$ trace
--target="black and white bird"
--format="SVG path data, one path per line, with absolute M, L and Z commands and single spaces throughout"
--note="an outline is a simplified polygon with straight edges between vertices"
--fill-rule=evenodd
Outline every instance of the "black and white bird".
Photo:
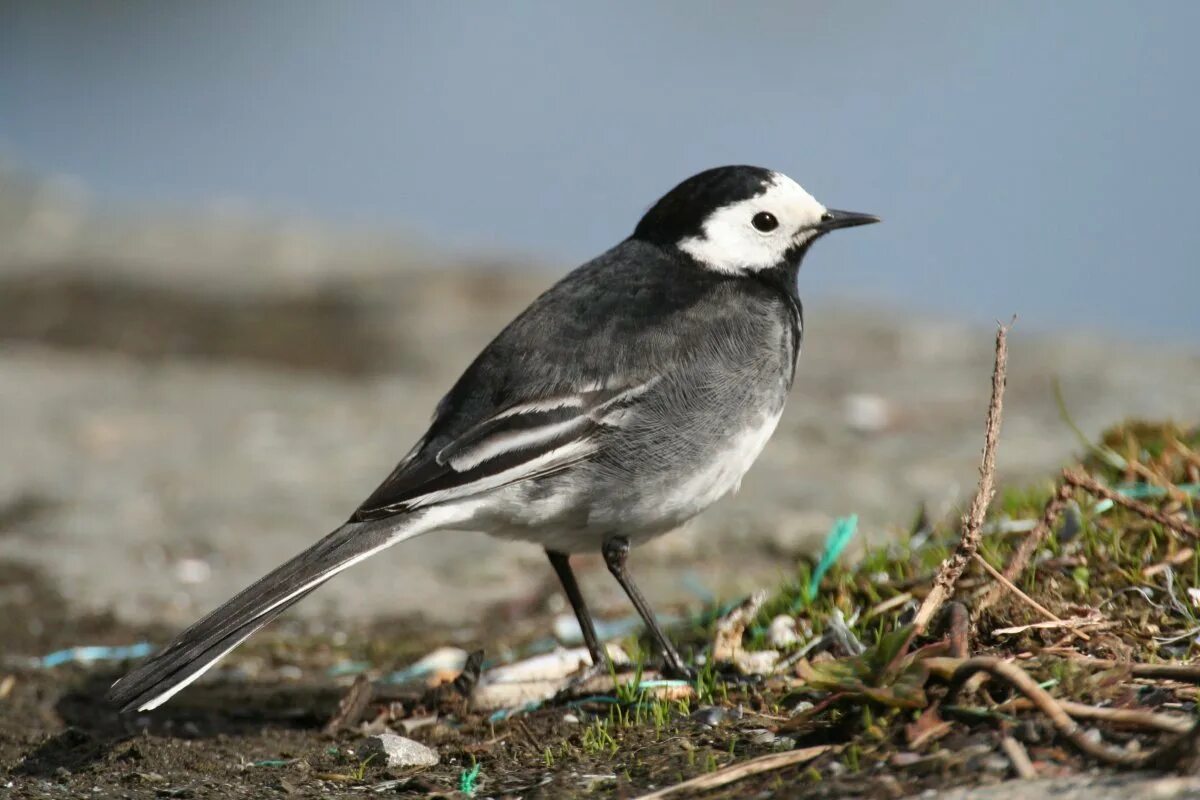
M 338 573 L 392 545 L 441 529 L 470 529 L 542 545 L 576 614 L 594 665 L 608 664 L 569 563 L 570 554 L 599 550 L 657 642 L 667 674 L 686 675 L 689 669 L 660 627 L 626 568 L 628 549 L 677 527 L 737 487 L 776 427 L 792 383 L 804 325 L 796 278 L 803 257 L 816 240 L 832 230 L 878 222 L 876 216 L 828 209 L 782 173 L 749 166 L 725 166 L 689 177 L 654 204 L 624 241 L 568 274 L 534 301 L 483 350 L 438 405 L 428 431 L 345 524 L 217 608 L 112 686 L 108 697 L 127 711 L 153 709 L 168 700 L 257 630 Z

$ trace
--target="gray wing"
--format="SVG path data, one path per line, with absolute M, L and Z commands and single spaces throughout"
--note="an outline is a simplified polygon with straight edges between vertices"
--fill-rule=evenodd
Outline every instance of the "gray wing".
M 640 382 L 612 381 L 617 385 L 604 387 L 586 386 L 576 391 L 513 404 L 492 415 L 440 446 L 429 446 L 429 434 L 358 509 L 353 519 L 357 521 L 376 519 L 446 501 L 467 497 L 521 481 L 552 474 L 597 454 L 604 429 L 620 425 L 640 399 L 659 379 L 655 377 Z

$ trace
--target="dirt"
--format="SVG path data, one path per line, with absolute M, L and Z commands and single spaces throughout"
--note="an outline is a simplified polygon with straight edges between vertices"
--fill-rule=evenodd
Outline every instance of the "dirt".
M 554 705 L 493 724 L 487 714 L 468 711 L 460 697 L 433 696 L 419 688 L 397 689 L 385 700 L 402 704 L 402 717 L 438 712 L 439 722 L 410 734 L 439 751 L 442 763 L 424 771 L 394 774 L 355 755 L 364 735 L 352 730 L 332 737 L 321 732 L 346 690 L 347 679 L 330 679 L 327 668 L 345 660 L 369 659 L 381 671 L 406 664 L 438 642 L 439 631 L 416 620 L 394 620 L 337 638 L 310 636 L 298 622 L 255 638 L 214 674 L 154 712 L 120 716 L 102 700 L 107 686 L 122 673 L 122 664 L 68 665 L 45 670 L 30 666 L 28 655 L 77 644 L 124 644 L 163 634 L 161 630 L 123 626 L 107 616 L 73 617 L 59 596 L 29 569 L 6 563 L 0 569 L 7 592 L 0 596 L 0 636 L 7 644 L 0 680 L 0 787 L 14 797 L 343 797 L 374 791 L 393 796 L 458 795 L 462 776 L 479 762 L 478 795 L 538 798 L 635 795 L 713 771 L 732 762 L 778 751 L 778 745 L 758 741 L 773 718 L 755 713 L 776 707 L 781 698 L 762 686 L 733 687 L 717 706 L 741 710 L 739 719 L 707 728 L 677 710 L 662 728 L 644 724 L 613 725 L 611 707 L 604 703 Z M 1000 780 L 1002 773 L 977 773 L 972 766 L 985 752 L 976 747 L 968 759 L 896 776 L 878 768 L 857 776 L 848 772 L 836 750 L 815 761 L 743 781 L 705 797 L 744 797 L 804 787 L 806 797 L 889 797 L 966 780 Z M 599 719 L 617 740 L 611 748 L 587 744 Z M 805 747 L 841 739 L 835 730 L 787 744 Z M 523 629 L 530 635 L 549 619 L 529 619 Z M 496 651 L 523 645 L 511 639 L 497 643 Z
M 762 755 L 830 743 L 834 748 L 816 759 L 703 793 L 707 799 L 770 796 L 897 798 L 926 790 L 998 783 L 1009 775 L 1008 761 L 998 755 L 996 731 L 956 730 L 929 756 L 897 762 L 899 719 L 883 716 L 866 748 L 849 753 L 845 743 L 860 735 L 861 719 L 850 713 L 791 739 L 771 735 L 795 700 L 781 683 L 731 683 L 711 702 L 673 709 L 661 726 L 624 716 L 605 700 L 551 705 L 497 722 L 472 710 L 452 691 L 382 686 L 365 718 L 424 718 L 436 713 L 438 721 L 409 735 L 439 751 L 442 763 L 430 769 L 393 772 L 356 755 L 366 733 L 363 726 L 330 736 L 322 731 L 347 689 L 349 678 L 330 678 L 329 667 L 348 661 L 368 660 L 377 675 L 408 663 L 439 642 L 442 632 L 417 620 L 395 620 L 337 637 L 310 635 L 298 621 L 254 638 L 214 673 L 154 712 L 120 716 L 102 700 L 105 689 L 122 671 L 121 663 L 34 669 L 19 653 L 43 653 L 79 642 L 125 644 L 162 632 L 123 626 L 106 617 L 72 618 L 59 597 L 27 570 L 4 565 L 5 586 L 29 586 L 30 592 L 5 594 L 0 609 L 0 636 L 10 643 L 0 675 L 0 788 L 19 798 L 99 797 L 158 798 L 433 796 L 463 797 L 462 782 L 478 763 L 477 796 L 538 798 L 635 796 Z M 525 641 L 496 641 L 493 652 L 525 648 L 548 619 L 535 617 L 524 624 Z M 1028 737 L 1060 758 L 1068 758 L 1042 725 L 1028 724 Z M 724 712 L 711 728 L 690 713 L 695 707 Z M 693 650 L 700 642 L 679 631 Z

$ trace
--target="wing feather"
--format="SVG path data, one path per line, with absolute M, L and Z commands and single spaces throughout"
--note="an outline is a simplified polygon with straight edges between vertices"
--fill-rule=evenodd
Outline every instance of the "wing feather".
M 421 447 L 404 460 L 356 512 L 353 519 L 358 521 L 378 518 L 484 492 L 516 482 L 552 474 L 593 456 L 600 447 L 597 434 L 604 428 L 623 424 L 640 398 L 660 379 L 656 377 L 646 381 L 622 382 L 615 388 L 584 387 L 581 391 L 514 403 L 469 428 L 465 433 L 438 448 L 429 445 L 427 436 Z

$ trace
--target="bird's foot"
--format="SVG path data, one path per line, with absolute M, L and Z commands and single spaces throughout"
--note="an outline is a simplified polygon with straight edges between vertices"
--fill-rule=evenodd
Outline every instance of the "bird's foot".
M 663 678 L 674 680 L 683 680 L 694 683 L 698 677 L 698 673 L 696 669 L 680 660 L 676 661 L 668 658 L 665 662 L 661 671 Z

